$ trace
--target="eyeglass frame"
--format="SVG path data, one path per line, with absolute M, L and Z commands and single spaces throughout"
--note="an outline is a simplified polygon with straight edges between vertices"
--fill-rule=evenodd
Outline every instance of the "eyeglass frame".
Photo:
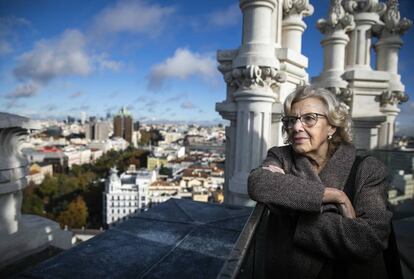
M 281 121 L 284 128 L 287 129 L 293 128 L 293 127 L 296 123 L 298 119 L 304 127 L 310 128 L 316 125 L 318 121 L 319 118 L 322 117 L 327 118 L 327 116 L 323 114 L 310 112 L 312 113 L 306 113 L 302 115 L 298 116 L 290 116 L 284 115 L 286 116 L 281 117 Z M 314 124 L 310 126 L 304 123 L 305 122 L 301 120 L 304 116 L 308 116 L 310 115 L 314 115 L 316 116 L 316 120 Z M 294 124 L 290 126 L 283 123 L 286 122 L 282 119 L 286 118 L 295 119 L 295 122 L 292 123 Z

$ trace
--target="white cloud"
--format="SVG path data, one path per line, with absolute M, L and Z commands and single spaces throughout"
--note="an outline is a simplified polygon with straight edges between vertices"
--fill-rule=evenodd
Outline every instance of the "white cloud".
M 400 108 L 401 108 L 401 113 L 398 115 L 396 123 L 396 134 L 401 135 L 414 136 L 414 101 L 408 101 L 407 103 L 403 103 Z
M 99 35 L 104 35 L 110 33 L 118 33 L 122 32 L 135 33 L 142 33 L 152 35 L 156 35 L 162 28 L 164 23 L 168 17 L 170 15 L 174 13 L 174 8 L 170 7 L 162 7 L 158 5 L 151 5 L 139 0 L 134 1 L 119 1 L 114 6 L 106 8 L 95 17 L 92 29 L 93 32 Z
M 194 109 L 197 107 L 190 101 L 185 101 L 181 104 L 181 108 L 184 109 Z
M 104 54 L 96 55 L 93 58 L 93 59 L 96 65 L 97 63 L 98 68 L 102 70 L 110 70 L 114 72 L 118 72 L 122 67 L 123 65 L 121 62 L 109 59 L 107 54 L 103 53 Z
M 226 9 L 217 11 L 212 13 L 208 16 L 208 20 L 210 24 L 210 25 L 214 26 L 223 27 L 236 25 L 241 19 L 242 18 L 242 14 L 238 5 L 239 4 L 233 4 Z
M 63 33 L 58 39 L 46 40 L 42 40 L 35 44 L 34 49 L 21 55 L 18 60 L 18 64 L 14 71 L 15 76 L 21 80 L 33 80 L 44 84 L 58 76 L 77 75 L 87 75 L 91 73 L 92 69 L 91 62 L 85 50 L 85 39 L 83 34 L 77 30 L 70 29 L 63 32 Z
M 31 26 L 30 22 L 26 19 L 13 16 L 6 16 L 4 17 L 0 17 L 0 56 L 8 54 L 12 52 L 18 39 L 18 34 L 17 30 L 22 27 L 26 28 Z
M 28 98 L 32 97 L 36 95 L 40 87 L 39 85 L 33 82 L 27 82 L 29 83 L 19 84 L 17 87 L 17 88 L 5 96 L 6 98 L 11 99 Z
M 174 56 L 166 59 L 163 63 L 153 66 L 150 72 L 148 87 L 151 90 L 156 90 L 161 88 L 166 79 L 173 78 L 177 78 L 183 80 L 191 76 L 200 76 L 204 78 L 213 78 L 217 73 L 215 60 L 209 55 L 201 55 L 197 53 L 193 53 L 186 49 L 179 48 L 175 52 Z

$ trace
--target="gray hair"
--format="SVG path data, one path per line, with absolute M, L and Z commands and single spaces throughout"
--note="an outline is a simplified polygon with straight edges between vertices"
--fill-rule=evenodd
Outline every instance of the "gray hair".
M 337 128 L 330 142 L 334 149 L 341 143 L 352 143 L 351 120 L 348 107 L 343 103 L 338 100 L 334 93 L 324 88 L 319 88 L 308 85 L 299 87 L 287 97 L 283 106 L 285 115 L 289 114 L 294 103 L 295 103 L 308 98 L 316 98 L 320 100 L 325 104 L 327 111 L 327 119 L 329 124 Z M 283 127 L 283 132 L 285 135 L 287 131 Z

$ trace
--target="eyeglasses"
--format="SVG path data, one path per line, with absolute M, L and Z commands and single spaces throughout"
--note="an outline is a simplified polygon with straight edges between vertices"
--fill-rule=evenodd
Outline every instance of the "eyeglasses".
M 302 125 L 309 128 L 309 127 L 313 127 L 317 122 L 319 117 L 325 117 L 326 119 L 326 115 L 321 114 L 317 113 L 309 113 L 296 117 L 298 116 L 283 116 L 281 119 L 283 125 L 285 129 L 288 129 L 293 128 L 297 121 L 299 119 L 302 124 Z

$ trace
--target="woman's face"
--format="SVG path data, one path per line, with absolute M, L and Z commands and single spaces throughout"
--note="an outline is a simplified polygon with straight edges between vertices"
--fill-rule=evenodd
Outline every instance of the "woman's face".
M 330 125 L 326 117 L 327 113 L 327 109 L 324 103 L 319 98 L 308 98 L 292 104 L 291 112 L 288 116 L 300 117 L 306 115 L 304 120 L 308 119 L 308 114 L 315 113 L 315 114 L 309 116 L 316 116 L 316 124 L 310 127 L 299 120 L 295 122 L 294 118 L 290 126 L 287 130 L 290 142 L 291 142 L 294 150 L 298 153 L 313 158 L 326 158 L 329 144 L 328 139 L 328 135 L 332 135 L 336 130 L 336 128 Z

